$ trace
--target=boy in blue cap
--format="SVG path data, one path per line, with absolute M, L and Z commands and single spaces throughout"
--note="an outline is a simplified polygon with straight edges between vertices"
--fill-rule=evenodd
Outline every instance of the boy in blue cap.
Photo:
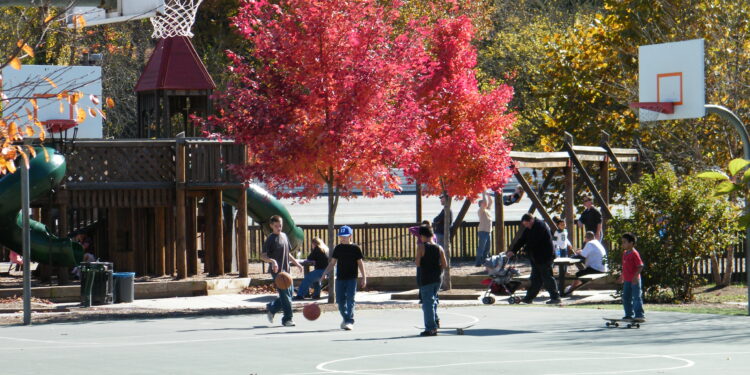
M 341 328 L 345 330 L 353 330 L 354 318 L 355 295 L 357 288 L 357 284 L 358 268 L 361 275 L 360 287 L 365 289 L 366 283 L 366 274 L 361 247 L 351 242 L 353 232 L 350 226 L 343 226 L 338 230 L 339 243 L 333 250 L 328 266 L 325 271 L 325 274 L 329 274 L 334 267 L 336 267 L 336 278 L 335 282 L 336 300 L 342 319 Z

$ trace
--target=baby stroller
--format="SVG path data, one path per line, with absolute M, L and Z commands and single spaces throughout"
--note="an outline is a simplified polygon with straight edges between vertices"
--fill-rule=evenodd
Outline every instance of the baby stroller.
M 515 267 L 516 262 L 514 256 L 511 260 L 504 254 L 495 255 L 488 259 L 484 264 L 488 274 L 489 278 L 482 281 L 482 285 L 486 285 L 487 289 L 482 299 L 482 304 L 491 304 L 495 303 L 494 295 L 510 295 L 509 304 L 520 303 L 522 297 L 514 296 L 514 292 L 522 284 L 518 281 L 514 281 L 513 278 L 518 276 L 519 272 Z

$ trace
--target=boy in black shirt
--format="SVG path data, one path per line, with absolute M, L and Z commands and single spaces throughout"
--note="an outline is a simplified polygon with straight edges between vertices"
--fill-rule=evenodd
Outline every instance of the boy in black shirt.
M 425 331 L 420 334 L 422 336 L 437 336 L 437 317 L 438 293 L 442 280 L 443 271 L 447 266 L 447 262 L 443 248 L 433 242 L 433 232 L 431 228 L 427 226 L 420 226 L 419 231 L 420 239 L 423 245 L 417 247 L 416 266 L 420 269 L 419 276 L 419 283 L 422 307 L 424 317 Z
M 366 284 L 366 274 L 363 259 L 362 250 L 358 245 L 351 243 L 352 229 L 348 226 L 342 226 L 339 230 L 338 234 L 340 243 L 334 249 L 325 274 L 329 274 L 333 267 L 336 267 L 336 278 L 335 282 L 336 300 L 341 315 L 343 319 L 341 328 L 345 330 L 353 330 L 354 317 L 355 296 L 357 288 L 357 268 L 362 276 L 360 283 L 361 288 L 365 288 Z

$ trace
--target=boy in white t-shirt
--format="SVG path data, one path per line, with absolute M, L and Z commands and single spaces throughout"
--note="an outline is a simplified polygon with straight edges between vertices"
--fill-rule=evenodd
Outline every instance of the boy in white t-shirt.
M 568 233 L 566 229 L 566 224 L 564 220 L 556 216 L 553 219 L 557 227 L 553 234 L 553 243 L 556 257 L 567 257 L 569 254 L 569 250 L 572 254 L 573 249 L 571 244 L 569 240 Z
M 582 270 L 576 273 L 576 278 L 587 274 L 604 273 L 608 271 L 606 263 L 606 251 L 601 242 L 596 239 L 594 232 L 588 231 L 585 235 L 586 242 L 584 248 L 581 250 L 576 251 L 576 254 L 584 258 L 585 258 L 585 268 Z M 575 280 L 571 285 L 566 288 L 564 294 L 567 295 L 583 284 L 580 280 Z

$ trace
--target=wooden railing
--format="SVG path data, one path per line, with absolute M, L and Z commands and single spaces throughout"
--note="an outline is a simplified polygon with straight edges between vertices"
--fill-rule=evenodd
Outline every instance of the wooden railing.
M 145 189 L 174 188 L 177 175 L 178 164 L 176 149 L 183 144 L 185 148 L 186 181 L 188 185 L 212 185 L 237 184 L 241 181 L 229 170 L 228 166 L 245 163 L 245 147 L 230 140 L 221 141 L 187 138 L 184 139 L 150 140 L 134 140 L 78 141 L 75 145 L 75 153 L 67 157 L 67 174 L 64 183 L 66 189 L 100 190 L 113 189 Z

